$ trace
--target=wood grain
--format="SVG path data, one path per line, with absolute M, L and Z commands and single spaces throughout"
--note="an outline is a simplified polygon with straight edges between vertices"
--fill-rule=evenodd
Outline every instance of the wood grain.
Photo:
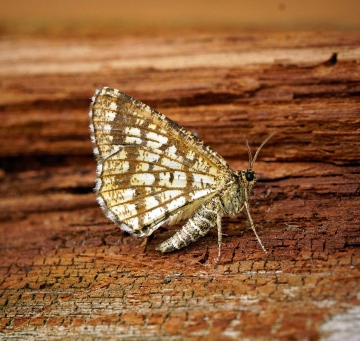
M 314 340 L 338 335 L 344 328 L 350 337 L 358 334 L 360 275 L 359 183 L 360 127 L 360 33 L 330 32 L 238 33 L 226 34 L 187 33 L 153 37 L 133 36 L 108 39 L 78 38 L 27 38 L 0 41 L 0 119 L 0 336 L 6 339 L 24 339 L 51 340 L 69 338 L 110 340 L 119 338 L 156 340 L 160 339 L 223 340 L 241 339 Z M 263 253 L 243 215 L 224 219 L 223 251 L 220 264 L 216 267 L 217 243 L 216 231 L 184 250 L 162 256 L 154 247 L 169 236 L 181 225 L 159 229 L 147 243 L 126 234 L 105 218 L 92 192 L 95 176 L 95 167 L 88 130 L 88 107 L 95 88 L 105 85 L 117 88 L 148 104 L 192 131 L 227 159 L 235 170 L 247 167 L 246 137 L 254 150 L 274 129 L 276 134 L 263 149 L 254 168 L 261 178 L 251 205 L 252 216 L 269 255 Z

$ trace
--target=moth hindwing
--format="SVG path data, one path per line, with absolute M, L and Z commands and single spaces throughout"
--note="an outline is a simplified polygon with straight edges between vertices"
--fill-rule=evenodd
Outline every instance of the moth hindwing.
M 248 170 L 234 172 L 222 157 L 191 133 L 162 114 L 139 101 L 115 89 L 105 87 L 96 91 L 90 107 L 90 121 L 91 139 L 98 164 L 95 190 L 99 204 L 105 212 L 106 216 L 122 229 L 132 234 L 142 237 L 148 236 L 162 224 L 170 224 L 190 217 L 183 227 L 170 238 L 158 246 L 157 250 L 167 252 L 179 249 L 202 237 L 213 227 L 217 225 L 219 240 L 219 256 L 221 241 L 221 216 L 238 214 L 245 206 L 251 226 L 264 250 L 260 240 L 257 235 L 249 212 L 248 201 L 257 178 L 252 169 L 252 161 Z

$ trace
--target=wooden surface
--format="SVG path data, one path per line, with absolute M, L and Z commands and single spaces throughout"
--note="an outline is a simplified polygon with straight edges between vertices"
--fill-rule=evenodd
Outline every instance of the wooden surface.
M 355 340 L 360 331 L 360 231 L 359 226 L 360 34 L 331 32 L 237 33 L 225 34 L 190 33 L 183 35 L 174 33 L 164 37 L 131 36 L 115 38 L 45 38 L 3 39 L 0 43 L 0 182 L 0 338 L 45 340 L 72 339 L 223 340 L 255 339 L 260 340 Z M 88 127 L 88 106 L 95 89 L 104 85 L 117 88 L 150 105 L 195 133 L 223 156 L 235 170 L 247 168 L 247 153 L 243 139 L 248 138 L 253 150 L 275 129 L 277 134 L 263 149 L 254 168 L 261 178 L 251 202 L 251 212 L 259 234 L 269 253 L 264 255 L 247 223 L 246 215 L 223 219 L 223 249 L 220 263 L 216 268 L 217 238 L 216 230 L 184 250 L 164 255 L 155 251 L 155 246 L 170 236 L 180 225 L 158 229 L 144 247 L 143 240 L 125 234 L 105 218 L 92 193 L 96 165 L 93 159 Z

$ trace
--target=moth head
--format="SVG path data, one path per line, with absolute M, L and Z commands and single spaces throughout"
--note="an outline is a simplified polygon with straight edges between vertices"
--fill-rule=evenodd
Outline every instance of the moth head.
M 240 177 L 240 181 L 243 186 L 248 190 L 248 194 L 252 195 L 252 188 L 256 182 L 258 178 L 258 177 L 255 172 L 251 169 L 246 169 L 248 170 L 242 170 L 238 172 L 238 176 Z
M 243 171 L 243 180 L 244 180 L 250 184 L 251 183 L 255 183 L 258 177 L 252 169 L 247 169 L 249 170 Z

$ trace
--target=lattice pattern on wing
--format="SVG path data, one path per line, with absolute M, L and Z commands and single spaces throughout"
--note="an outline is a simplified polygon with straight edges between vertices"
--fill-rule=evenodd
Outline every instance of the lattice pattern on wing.
M 90 112 L 90 126 L 94 151 L 98 161 L 96 190 L 99 202 L 109 218 L 126 231 L 142 236 L 151 234 L 153 230 L 165 222 L 179 216 L 195 203 L 206 200 L 224 187 L 224 182 L 232 171 L 224 160 L 195 136 L 163 115 L 144 104 L 114 89 L 104 88 L 95 93 Z

